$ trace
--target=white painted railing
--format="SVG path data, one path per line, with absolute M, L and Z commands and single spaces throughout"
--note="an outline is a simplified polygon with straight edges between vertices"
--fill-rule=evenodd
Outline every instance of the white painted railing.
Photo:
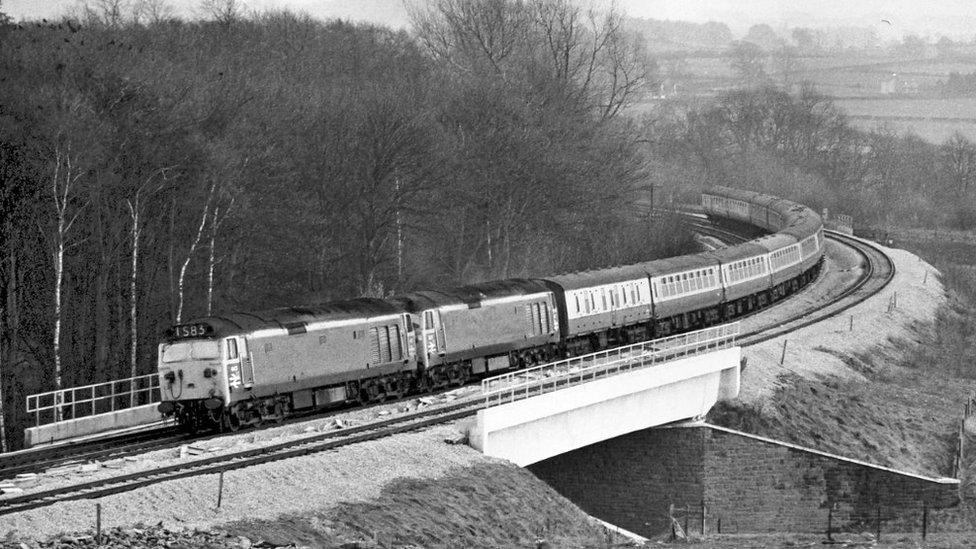
M 489 378 L 482 381 L 482 393 L 485 407 L 522 399 L 624 372 L 663 364 L 677 359 L 727 348 L 734 346 L 739 332 L 739 323 L 735 322 L 683 334 L 606 350 L 546 364 Z
M 160 401 L 159 378 L 158 373 L 149 374 L 102 383 L 69 388 L 26 396 L 26 411 L 34 416 L 36 426 L 76 418 L 112 412 L 136 406 L 154 403 Z

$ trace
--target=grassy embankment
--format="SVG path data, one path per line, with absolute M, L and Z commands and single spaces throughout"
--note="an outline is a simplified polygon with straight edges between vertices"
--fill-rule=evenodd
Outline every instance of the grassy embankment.
M 976 248 L 969 246 L 935 246 L 928 244 L 904 246 L 939 268 L 949 301 L 940 308 L 934 323 L 913 325 L 910 338 L 891 339 L 884 345 L 871 351 L 840 357 L 851 367 L 863 375 L 867 381 L 858 383 L 827 378 L 816 380 L 785 374 L 771 406 L 725 405 L 714 409 L 709 420 L 719 424 L 817 449 L 932 476 L 955 476 L 954 462 L 958 453 L 959 423 L 964 413 L 966 399 L 976 386 L 976 370 L 972 357 L 976 356 Z M 976 459 L 966 456 L 961 473 L 963 503 L 960 508 L 940 513 L 936 527 L 940 531 L 968 531 L 976 527 L 976 492 L 969 481 L 976 472 Z

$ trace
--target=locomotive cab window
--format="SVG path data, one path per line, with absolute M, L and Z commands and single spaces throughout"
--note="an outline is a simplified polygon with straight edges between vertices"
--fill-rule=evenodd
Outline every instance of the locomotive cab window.
M 168 363 L 219 358 L 220 354 L 219 342 L 215 341 L 192 341 L 176 343 L 163 347 L 163 352 L 162 359 L 164 363 Z
M 232 338 L 226 340 L 227 354 L 227 360 L 237 359 L 239 355 L 238 353 L 237 340 Z

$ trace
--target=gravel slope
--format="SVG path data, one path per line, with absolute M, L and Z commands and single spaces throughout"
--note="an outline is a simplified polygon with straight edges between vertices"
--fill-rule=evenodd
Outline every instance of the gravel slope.
M 708 417 L 717 424 L 903 470 L 931 476 L 950 476 L 955 428 L 967 388 L 954 378 L 930 375 L 922 365 L 904 364 L 914 346 L 930 344 L 933 322 L 940 307 L 947 301 L 937 270 L 906 251 L 885 248 L 896 264 L 896 275 L 891 285 L 878 295 L 849 310 L 847 314 L 742 350 L 749 363 L 742 377 L 742 389 L 738 401 L 717 406 Z M 785 358 L 781 366 L 784 339 L 788 340 Z
M 750 404 L 769 404 L 783 378 L 791 374 L 816 380 L 832 377 L 860 381 L 867 380 L 850 359 L 859 353 L 877 352 L 879 347 L 898 339 L 919 341 L 918 326 L 933 321 L 938 309 L 947 299 L 935 268 L 907 251 L 882 247 L 896 263 L 896 274 L 891 284 L 879 294 L 849 310 L 844 314 L 775 339 L 745 348 L 742 353 L 748 358 L 748 367 L 743 373 L 740 400 Z M 833 259 L 828 266 L 828 277 L 835 277 L 840 270 L 855 276 L 859 269 Z M 820 298 L 820 294 L 804 292 L 796 303 Z M 784 339 L 788 340 L 784 363 L 780 365 Z M 897 306 L 889 310 L 890 299 L 897 293 Z

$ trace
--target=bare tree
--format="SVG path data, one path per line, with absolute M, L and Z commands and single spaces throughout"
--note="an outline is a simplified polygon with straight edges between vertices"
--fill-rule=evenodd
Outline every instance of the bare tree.
M 222 208 L 219 204 L 215 204 L 211 215 L 210 230 L 210 236 L 207 273 L 207 298 L 206 315 L 211 316 L 213 308 L 214 274 L 216 263 L 216 242 L 220 226 L 230 212 L 233 208 L 235 199 L 232 195 L 228 200 L 226 205 Z
M 174 18 L 175 13 L 171 4 L 166 0 L 135 0 L 132 6 L 133 19 L 139 23 L 148 24 L 157 24 Z
M 773 61 L 775 65 L 775 69 L 779 76 L 782 85 L 787 89 L 798 83 L 797 78 L 802 69 L 802 63 L 799 57 L 799 53 L 797 49 L 789 45 L 782 45 L 773 53 Z
M 178 302 L 175 320 L 176 324 L 181 323 L 184 303 L 184 284 L 187 269 L 198 246 L 202 238 L 210 214 L 211 204 L 214 198 L 218 186 L 215 180 L 210 185 L 206 201 L 203 208 L 201 218 L 193 240 L 188 250 L 185 258 L 182 264 L 177 282 Z
M 465 72 L 501 75 L 508 81 L 525 81 L 527 75 L 540 69 L 547 70 L 577 104 L 585 108 L 596 108 L 603 119 L 613 117 L 641 91 L 647 82 L 650 64 L 643 44 L 637 34 L 624 31 L 622 14 L 612 5 L 607 9 L 586 8 L 571 0 L 533 0 L 526 2 L 507 0 L 438 0 L 425 9 L 411 9 L 411 16 L 421 42 L 433 56 Z
M 56 145 L 55 150 L 55 157 L 50 187 L 56 219 L 56 227 L 54 242 L 53 260 L 55 271 L 54 300 L 54 323 L 53 348 L 55 367 L 55 390 L 60 390 L 62 386 L 61 336 L 62 320 L 62 291 L 64 275 L 64 259 L 66 250 L 73 246 L 69 241 L 68 236 L 72 227 L 86 206 L 80 202 L 77 196 L 77 183 L 82 174 L 73 164 L 69 146 Z M 61 410 L 57 408 L 57 419 L 60 420 Z
M 596 104 L 604 119 L 614 116 L 647 84 L 649 68 L 646 48 L 638 35 L 625 32 L 623 25 L 623 16 L 614 5 L 603 11 L 592 8 L 585 10 L 579 3 L 568 0 L 536 0 L 531 6 L 537 46 L 550 62 L 556 79 L 575 86 L 579 97 L 586 104 Z
M 941 147 L 941 152 L 950 175 L 959 190 L 966 190 L 976 178 L 976 146 L 958 131 L 947 139 Z
M 160 190 L 161 190 L 165 182 L 166 172 L 173 167 L 158 170 L 149 176 L 136 190 L 134 196 L 126 201 L 132 223 L 131 235 L 132 239 L 131 258 L 130 287 L 130 377 L 134 378 L 137 374 L 138 324 L 137 306 L 138 302 L 138 273 L 139 245 L 142 228 L 141 218 L 144 201 Z M 130 405 L 134 405 L 135 397 L 135 384 L 131 384 Z M 162 177 L 164 181 L 153 183 L 157 177 Z
M 736 41 L 729 50 L 730 65 L 745 86 L 755 86 L 762 83 L 766 78 L 766 74 L 764 64 L 766 55 L 763 49 L 757 45 L 751 42 L 741 41 Z
M 131 13 L 132 4 L 130 0 L 81 0 L 79 5 L 81 17 L 87 24 L 94 26 L 102 26 L 112 28 L 119 27 L 125 23 L 126 15 Z
M 529 14 L 522 3 L 505 0 L 435 0 L 425 8 L 410 7 L 410 16 L 422 43 L 434 56 L 465 72 L 480 72 L 481 67 L 488 66 L 493 73 L 504 74 L 508 68 L 508 63 L 524 45 L 530 24 Z
M 224 26 L 229 26 L 240 20 L 244 17 L 245 9 L 245 3 L 241 0 L 201 0 L 200 5 L 200 9 L 204 16 L 209 18 Z

